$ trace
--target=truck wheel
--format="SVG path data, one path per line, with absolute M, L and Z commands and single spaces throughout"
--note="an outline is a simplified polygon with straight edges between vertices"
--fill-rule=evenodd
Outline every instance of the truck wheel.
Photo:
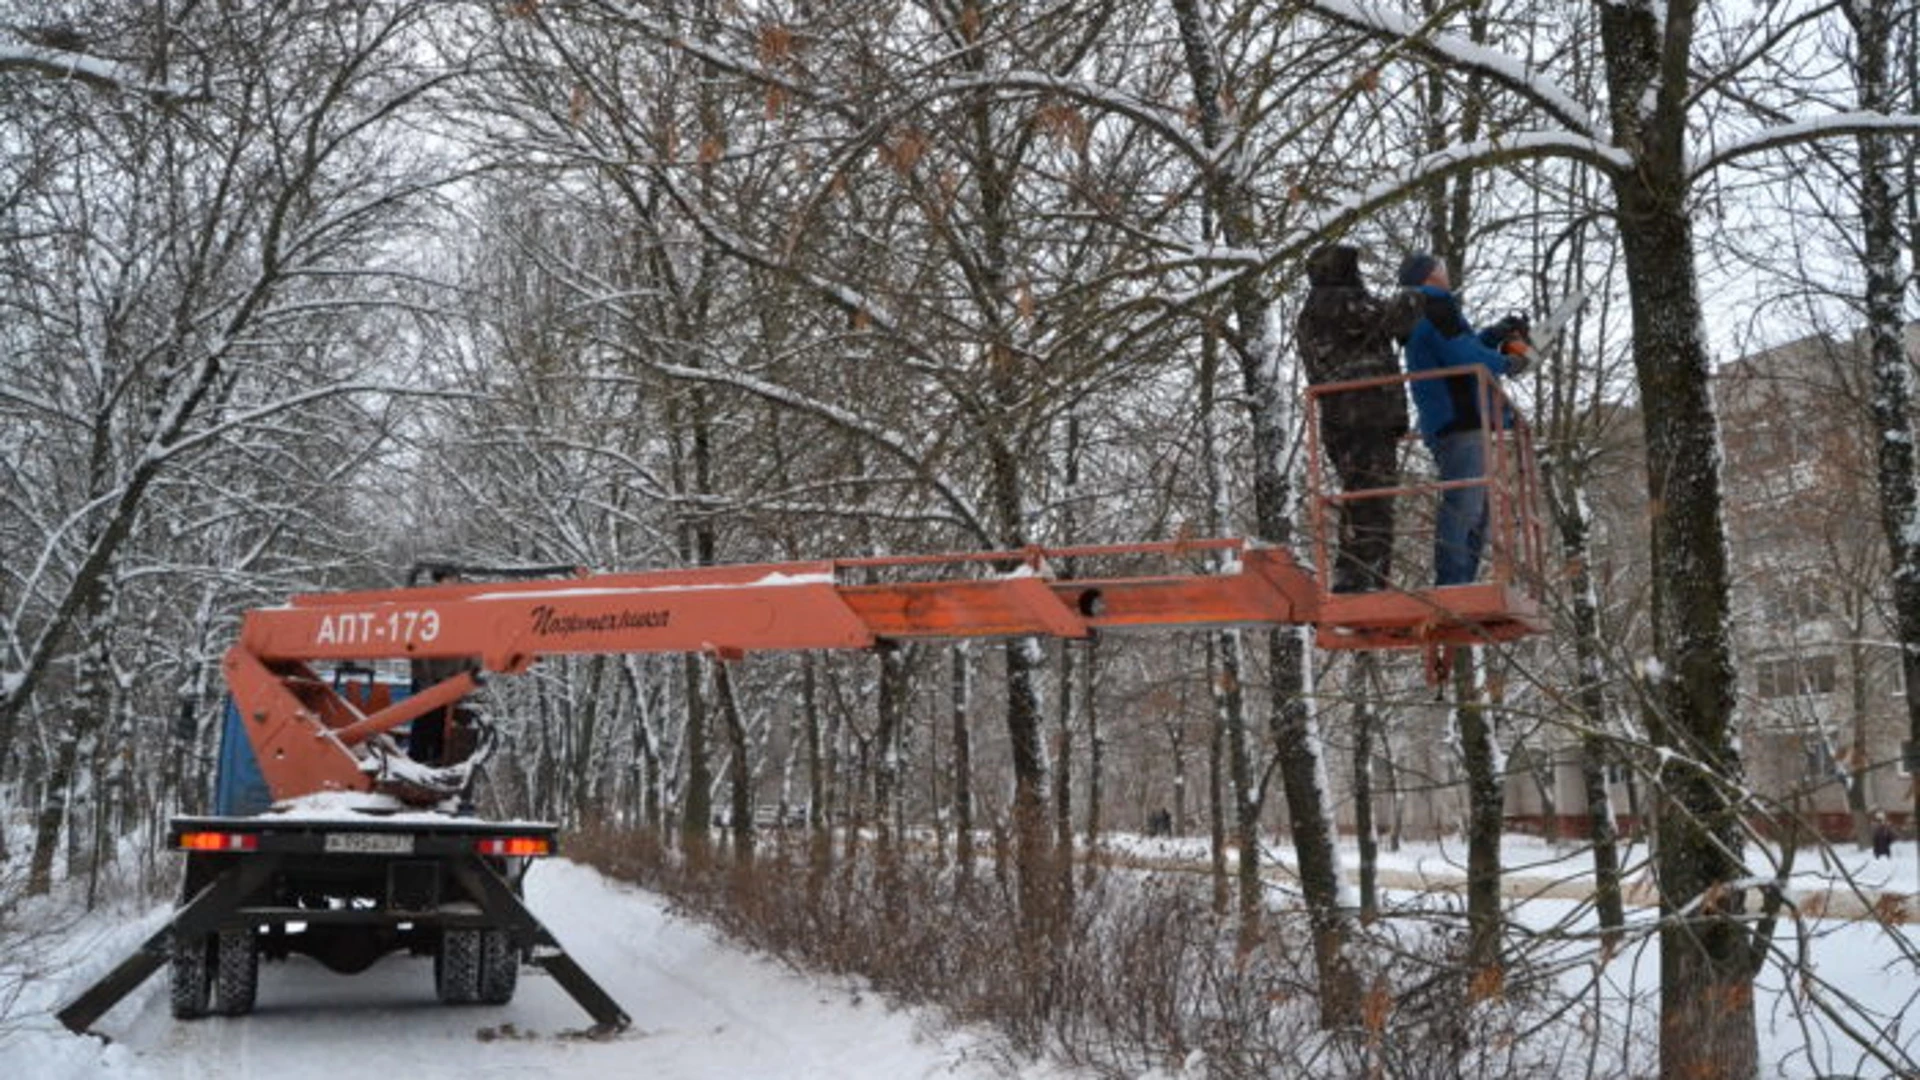
M 178 1019 L 196 1019 L 207 1013 L 211 966 L 209 954 L 210 938 L 201 936 L 188 939 L 175 939 L 171 949 L 170 972 L 170 995 L 172 1015 Z
M 499 1005 L 510 1003 L 515 993 L 520 963 L 520 957 L 509 932 L 503 929 L 491 929 L 480 932 L 481 961 L 478 1000 L 484 1004 Z
M 470 1004 L 479 1000 L 481 969 L 481 931 L 474 929 L 456 928 L 443 930 L 440 948 L 435 964 L 436 989 L 439 1000 L 448 1004 Z
M 252 1011 L 256 999 L 259 965 L 259 950 L 256 936 L 251 928 L 220 931 L 215 946 L 214 978 L 212 1011 L 216 1014 L 230 1016 L 244 1015 Z

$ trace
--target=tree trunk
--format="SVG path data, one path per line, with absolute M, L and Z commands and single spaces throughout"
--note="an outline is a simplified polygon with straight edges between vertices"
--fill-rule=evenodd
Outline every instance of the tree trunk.
M 1245 707 L 1240 675 L 1243 653 L 1243 636 L 1229 629 L 1206 637 L 1206 665 L 1213 725 L 1210 745 L 1209 812 L 1215 911 L 1224 915 L 1228 908 L 1229 887 L 1226 854 L 1229 798 L 1233 807 L 1232 826 L 1239 843 L 1238 895 L 1243 940 L 1251 940 L 1258 908 L 1257 809 L 1252 806 L 1250 770 L 1246 745 Z M 1202 456 L 1207 488 L 1208 532 L 1220 534 L 1228 517 L 1227 468 L 1222 456 L 1217 405 L 1220 370 L 1219 336 L 1209 329 L 1202 337 L 1198 385 Z
M 1213 909 L 1216 915 L 1224 916 L 1229 909 L 1230 897 L 1229 876 L 1226 861 L 1227 828 L 1226 775 L 1228 768 L 1226 747 L 1228 724 L 1228 713 L 1216 705 L 1211 711 L 1212 719 L 1209 730 L 1208 759 L 1208 806 L 1210 869 L 1212 888 Z M 1207 651 L 1207 672 L 1211 684 L 1220 677 L 1215 665 L 1213 638 L 1209 636 Z
M 1632 154 L 1635 168 L 1613 173 L 1626 279 L 1629 283 L 1634 329 L 1633 354 L 1645 438 L 1651 542 L 1653 646 L 1657 663 L 1648 693 L 1648 731 L 1661 754 L 1654 861 L 1661 897 L 1661 1075 L 1669 1078 L 1752 1077 L 1759 1066 L 1752 982 L 1758 945 L 1742 923 L 1743 832 L 1738 812 L 1743 773 L 1732 732 L 1735 680 L 1729 637 L 1729 583 L 1717 424 L 1713 408 L 1688 202 L 1688 73 L 1670 58 L 1690 56 L 1695 1 L 1601 5 L 1599 15 L 1614 138 Z
M 65 834 L 67 880 L 92 882 L 95 871 L 94 859 L 101 806 L 101 794 L 98 783 L 101 759 L 99 740 L 97 732 L 88 734 L 71 767 L 65 807 Z
M 1377 918 L 1379 912 L 1377 884 L 1378 866 L 1378 840 L 1374 817 L 1373 766 L 1373 740 L 1379 720 L 1373 705 L 1376 691 L 1378 658 L 1372 652 L 1354 652 L 1351 664 L 1353 712 L 1352 782 L 1356 833 L 1359 861 L 1359 897 L 1361 918 L 1367 922 Z
M 1476 668 L 1475 650 L 1465 646 L 1453 649 L 1453 683 L 1456 721 L 1461 745 L 1462 764 L 1468 790 L 1467 918 L 1469 931 L 1467 964 L 1474 991 L 1469 997 L 1477 1000 L 1499 986 L 1502 962 L 1501 862 L 1500 851 L 1504 804 L 1490 705 L 1484 700 Z
M 1099 713 L 1094 684 L 1099 653 L 1097 640 L 1086 643 L 1082 667 L 1083 679 L 1083 708 L 1087 725 L 1088 747 L 1088 765 L 1085 843 L 1087 855 L 1084 880 L 1090 885 L 1096 872 L 1096 860 L 1092 857 L 1100 838 L 1102 825 L 1103 771 L 1104 746 L 1099 726 Z
M 1270 716 L 1305 900 L 1313 930 L 1324 1022 L 1339 1025 L 1356 1017 L 1357 982 L 1344 955 L 1345 917 L 1339 907 L 1338 859 L 1319 748 L 1303 697 L 1305 667 L 1300 634 L 1284 629 L 1267 635 L 1273 698 Z M 1287 475 L 1289 414 L 1271 316 L 1270 293 L 1262 282 L 1245 275 L 1229 291 L 1244 391 L 1253 426 L 1253 468 L 1257 533 L 1261 539 L 1284 546 L 1291 537 L 1291 491 Z M 1177 0 L 1174 5 L 1204 145 L 1213 150 L 1227 145 L 1235 135 L 1225 103 L 1224 71 L 1214 32 L 1197 0 Z M 1259 243 L 1259 207 L 1253 196 L 1254 177 L 1234 170 L 1243 160 L 1233 155 L 1205 177 L 1207 196 L 1225 242 L 1235 248 Z
M 1591 572 L 1591 525 L 1584 465 L 1570 456 L 1556 455 L 1549 460 L 1546 480 L 1553 496 L 1551 508 L 1558 529 L 1571 609 L 1574 662 L 1576 668 L 1580 765 L 1595 875 L 1594 897 L 1598 922 L 1608 947 L 1619 944 L 1625 927 L 1617 828 L 1606 778 L 1610 743 L 1606 736 L 1612 716 L 1602 675 L 1603 655 L 1597 594 Z M 1571 423 L 1577 410 L 1567 409 L 1561 423 Z M 1556 440 L 1564 445 L 1574 441 L 1568 435 Z
M 1741 923 L 1742 897 L 1728 884 L 1745 876 L 1737 801 L 1743 771 L 1733 739 L 1734 676 L 1728 639 L 1728 577 L 1718 465 L 1718 442 L 1692 267 L 1690 224 L 1684 211 L 1628 184 L 1622 198 L 1631 225 L 1622 231 L 1630 279 L 1635 283 L 1636 357 L 1647 444 L 1654 576 L 1653 611 L 1655 654 L 1661 665 L 1652 688 L 1649 730 L 1656 748 L 1666 749 L 1658 774 L 1659 822 L 1655 865 L 1662 898 L 1662 1075 L 1752 1077 L 1757 1069 L 1757 1033 L 1752 994 L 1752 942 Z
M 1380 762 L 1385 771 L 1387 794 L 1391 811 L 1388 829 L 1388 851 L 1395 853 L 1400 852 L 1404 839 L 1404 829 L 1406 797 L 1402 787 L 1394 753 L 1394 746 L 1391 731 L 1381 731 L 1380 736 Z
M 970 725 L 971 699 L 971 668 L 968 645 L 955 643 L 951 648 L 952 811 L 955 829 L 955 854 L 958 879 L 963 887 L 971 880 L 974 852 Z
M 111 620 L 113 588 L 103 580 L 93 591 L 84 618 L 79 621 L 78 660 L 72 691 L 56 737 L 52 766 L 47 775 L 45 793 L 35 824 L 34 845 L 30 858 L 27 895 L 45 895 L 49 890 L 64 828 L 68 839 L 69 875 L 88 872 L 93 840 L 90 830 L 96 739 L 111 701 Z
M 1528 746 L 1528 759 L 1529 771 L 1542 807 L 1542 836 L 1548 843 L 1557 847 L 1562 840 L 1561 817 L 1558 805 L 1556 788 L 1559 764 L 1557 755 L 1552 747 L 1543 748 L 1536 753 L 1533 747 Z
M 51 768 L 47 771 L 41 806 L 35 820 L 34 843 L 29 863 L 26 894 L 30 896 L 45 895 L 50 891 L 63 825 L 67 823 L 68 800 L 79 752 L 80 733 L 70 727 L 60 732 L 56 740 Z
M 984 90 L 972 96 L 965 106 L 970 161 L 978 202 L 978 263 L 973 270 L 981 320 L 977 340 L 985 359 L 985 384 L 993 413 L 980 419 L 974 432 L 986 456 L 985 485 L 997 542 L 1010 551 L 1029 543 L 1025 480 L 1029 457 L 1005 419 L 1023 415 L 1022 399 L 1031 392 L 1016 344 L 1016 326 L 1021 322 L 1013 303 L 1011 241 L 1020 211 L 1014 199 L 1017 169 L 997 128 L 998 110 L 992 95 Z M 1005 644 L 1007 724 L 1014 778 L 1012 809 L 1014 850 L 1021 915 L 1021 948 L 1040 967 L 1029 970 L 1031 990 L 1051 979 L 1052 964 L 1042 947 L 1052 940 L 1054 873 L 1047 800 L 1048 766 L 1042 737 L 1044 656 L 1037 639 L 1020 639 Z M 962 69 L 983 76 L 991 63 L 987 42 L 999 36 L 984 31 L 979 9 L 968 9 L 975 18 L 951 25 Z
M 715 695 L 715 707 L 722 721 L 728 748 L 729 811 L 731 844 L 735 858 L 744 864 L 752 861 L 755 843 L 755 802 L 749 744 L 744 719 L 733 684 L 730 665 L 722 660 L 712 663 Z
M 1340 902 L 1340 863 L 1333 833 L 1336 825 L 1324 762 L 1320 754 L 1321 736 L 1299 688 L 1306 684 L 1304 645 L 1298 630 L 1272 630 L 1268 635 L 1273 702 L 1270 720 L 1288 812 L 1301 886 L 1312 930 L 1321 997 L 1321 1022 L 1328 1027 L 1345 1025 L 1357 1019 L 1360 1002 L 1358 977 L 1345 950 L 1349 919 Z
M 907 688 L 907 654 L 902 646 L 886 643 L 879 648 L 879 670 L 876 703 L 877 723 L 874 741 L 877 753 L 873 783 L 876 822 L 883 843 L 890 842 L 891 810 L 899 788 L 900 741 Z
M 661 793 L 661 768 L 658 739 L 653 723 L 657 700 L 648 696 L 647 689 L 641 678 L 641 657 L 628 655 L 620 658 L 619 666 L 634 704 L 634 712 L 631 755 L 633 768 L 637 774 L 634 811 L 635 820 L 649 829 L 658 830 L 663 824 L 663 801 Z
M 1209 669 L 1212 676 L 1213 706 L 1224 746 L 1235 843 L 1239 849 L 1235 876 L 1242 941 L 1249 943 L 1257 938 L 1263 909 L 1263 893 L 1259 870 L 1259 804 L 1254 794 L 1251 757 L 1247 743 L 1243 681 L 1244 662 L 1242 634 L 1232 629 L 1214 633 L 1209 640 Z
M 705 693 L 707 660 L 697 654 L 688 654 L 681 659 L 686 713 L 683 737 L 687 762 L 680 827 L 683 847 L 695 870 L 704 865 L 708 855 L 712 813 L 712 777 L 708 738 L 708 717 Z M 711 425 L 707 395 L 698 386 L 689 391 L 685 410 L 677 400 L 669 405 L 668 422 L 673 435 L 669 442 L 671 478 L 674 490 L 684 495 L 703 495 L 712 490 Z M 717 541 L 710 521 L 682 520 L 678 529 L 679 554 L 684 563 L 694 566 L 711 566 L 717 554 Z
M 1232 822 L 1238 853 L 1236 880 L 1241 939 L 1247 945 L 1257 939 L 1264 906 L 1263 889 L 1259 874 L 1259 814 L 1261 801 L 1256 794 L 1247 730 L 1247 706 L 1243 687 L 1246 662 L 1244 636 L 1239 630 L 1222 630 L 1208 637 L 1208 663 L 1211 699 L 1222 748 L 1233 813 Z M 1220 373 L 1218 338 L 1209 332 L 1202 343 L 1199 383 L 1199 410 L 1209 512 L 1208 531 L 1219 534 L 1229 517 L 1228 467 L 1224 459 L 1216 404 Z
M 1024 933 L 1022 940 L 1036 950 L 1041 943 L 1051 940 L 1055 913 L 1053 855 L 1046 799 L 1048 770 L 1041 735 L 1042 710 L 1036 684 L 1043 665 L 1042 649 L 1036 639 L 1026 638 L 1008 643 L 1004 649 L 1009 697 L 1007 723 L 1015 782 L 1012 805 L 1014 856 Z
M 1901 241 L 1889 138 L 1870 134 L 1859 138 L 1862 230 L 1865 263 L 1867 328 L 1873 378 L 1872 412 L 1876 435 L 1876 473 L 1882 529 L 1889 547 L 1896 634 L 1900 644 L 1910 745 L 1920 746 L 1920 497 L 1916 493 L 1914 437 L 1911 416 L 1913 389 L 1903 332 Z M 1888 80 L 1892 14 L 1888 0 L 1869 0 L 1842 8 L 1855 23 L 1856 83 L 1862 110 L 1890 110 L 1898 107 Z M 1920 777 L 1910 780 L 1913 825 L 1920 829 Z M 1920 239 L 1920 214 L 1912 214 L 1911 172 L 1907 189 L 1911 225 Z M 1908 40 L 1909 66 L 1920 62 L 1920 45 Z M 1908 87 L 1920 103 L 1920 85 Z
M 817 657 L 803 654 L 800 658 L 801 680 L 801 710 L 804 716 L 808 783 L 808 867 L 807 884 L 809 901 L 816 906 L 832 862 L 832 810 L 829 796 L 827 755 L 829 748 L 823 729 L 817 682 Z
M 878 719 L 874 743 L 878 758 L 874 774 L 876 845 L 882 901 L 892 918 L 901 906 L 900 847 L 904 839 L 897 827 L 897 801 L 901 795 L 900 761 L 902 732 L 904 728 L 909 671 L 907 649 L 897 643 L 880 647 L 877 704 Z
M 557 784 L 555 780 L 557 753 L 553 745 L 561 726 L 555 721 L 550 685 L 544 680 L 536 683 L 534 695 L 539 738 L 534 765 L 528 787 L 529 802 L 538 817 L 559 817 L 554 794 Z
M 1170 814 L 1170 830 L 1173 835 L 1185 835 L 1187 828 L 1187 758 L 1185 718 L 1183 714 L 1175 717 L 1167 728 L 1172 773 L 1171 784 L 1173 805 Z
M 567 777 L 569 818 L 576 826 L 602 810 L 596 789 L 595 749 L 598 739 L 603 684 L 605 679 L 606 656 L 585 658 L 571 674 L 584 691 L 573 695 L 577 703 L 572 712 L 578 719 L 578 732 L 574 740 Z
M 1852 822 L 1856 847 L 1862 851 L 1870 849 L 1872 825 L 1868 796 L 1870 757 L 1867 748 L 1869 721 L 1867 653 L 1864 628 L 1855 621 L 1847 648 L 1851 744 L 1844 759 L 1835 762 Z
M 1074 844 L 1071 793 L 1072 715 L 1075 705 L 1075 650 L 1067 646 L 1060 649 L 1057 728 L 1053 756 L 1055 762 L 1053 824 L 1058 875 L 1056 900 L 1060 907 L 1056 928 L 1065 922 L 1072 909 Z
M 1580 767 L 1589 822 L 1589 840 L 1593 850 L 1594 872 L 1594 903 L 1604 945 L 1609 948 L 1617 946 L 1624 937 L 1624 906 L 1619 858 L 1617 829 L 1607 783 L 1607 741 L 1592 734 L 1584 734 L 1580 746 Z
M 686 713 L 683 734 L 687 763 L 681 801 L 680 831 L 684 851 L 697 869 L 707 856 L 712 813 L 711 794 L 712 780 L 707 742 L 707 711 L 704 687 L 704 658 L 696 654 L 685 654 L 681 664 Z

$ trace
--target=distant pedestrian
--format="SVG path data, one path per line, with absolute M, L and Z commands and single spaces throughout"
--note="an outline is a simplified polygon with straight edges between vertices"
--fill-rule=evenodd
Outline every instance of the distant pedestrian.
M 1875 858 L 1890 858 L 1894 837 L 1894 832 L 1884 812 L 1876 812 L 1873 817 L 1871 836 L 1872 849 Z
M 1148 832 L 1150 837 L 1167 837 L 1172 835 L 1172 820 L 1170 812 L 1163 807 L 1149 814 L 1148 823 Z

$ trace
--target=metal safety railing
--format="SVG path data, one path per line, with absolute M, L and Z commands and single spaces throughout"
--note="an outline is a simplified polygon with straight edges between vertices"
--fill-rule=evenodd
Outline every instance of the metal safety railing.
M 1467 366 L 1322 384 L 1308 390 L 1306 424 L 1309 529 L 1320 602 L 1320 644 L 1330 648 L 1371 648 L 1503 640 L 1543 631 L 1545 527 L 1541 514 L 1541 487 L 1530 427 L 1488 368 Z M 1483 471 L 1480 477 L 1413 479 L 1414 469 L 1397 467 L 1391 484 L 1340 491 L 1324 441 L 1322 424 L 1330 400 L 1385 389 L 1405 393 L 1415 382 L 1471 378 L 1479 413 Z M 1405 512 L 1438 506 L 1447 490 L 1484 488 L 1488 499 L 1481 575 L 1472 583 L 1437 588 L 1430 577 L 1417 580 L 1408 567 L 1431 574 L 1432 563 L 1411 557 L 1409 537 L 1433 538 L 1433 526 L 1408 528 L 1407 522 L 1434 521 L 1437 516 Z M 1394 500 L 1394 574 L 1361 592 L 1333 592 L 1335 560 L 1340 558 L 1339 525 L 1349 508 L 1371 500 Z

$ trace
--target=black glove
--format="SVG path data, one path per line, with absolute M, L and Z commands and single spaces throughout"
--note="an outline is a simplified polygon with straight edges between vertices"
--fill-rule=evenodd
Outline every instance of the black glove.
M 1517 339 L 1531 344 L 1530 331 L 1530 319 L 1525 313 L 1513 313 L 1496 322 L 1490 330 L 1491 334 L 1499 343 Z

